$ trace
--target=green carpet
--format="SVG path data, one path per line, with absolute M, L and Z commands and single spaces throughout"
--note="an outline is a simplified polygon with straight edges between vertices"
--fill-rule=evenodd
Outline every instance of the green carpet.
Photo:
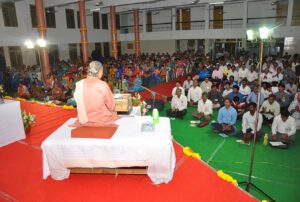
M 195 108 L 189 108 L 187 114 L 183 120 L 176 119 L 171 121 L 172 133 L 175 140 L 183 146 L 190 146 L 194 151 L 199 153 L 204 161 L 212 167 L 217 170 L 221 169 L 232 176 L 239 181 L 246 181 L 249 171 L 249 165 L 251 154 L 252 145 L 244 145 L 236 143 L 236 138 L 232 137 L 224 138 L 213 132 L 208 125 L 203 128 L 190 127 L 190 121 L 193 120 L 191 113 L 197 109 Z M 268 146 L 264 146 L 262 139 L 256 146 L 252 182 L 272 197 L 277 201 L 299 201 L 300 195 L 300 144 L 297 142 L 289 147 L 289 149 L 278 149 Z M 251 192 L 257 199 L 262 200 L 266 198 L 252 189 Z M 166 116 L 165 110 L 169 108 L 169 105 L 167 105 L 164 112 L 160 112 L 160 116 Z M 241 121 L 238 121 L 236 126 L 239 130 L 241 127 Z M 217 112 L 215 111 L 212 120 L 217 120 Z M 264 133 L 270 131 L 270 128 L 264 126 Z M 300 132 L 298 131 L 296 136 L 300 136 Z

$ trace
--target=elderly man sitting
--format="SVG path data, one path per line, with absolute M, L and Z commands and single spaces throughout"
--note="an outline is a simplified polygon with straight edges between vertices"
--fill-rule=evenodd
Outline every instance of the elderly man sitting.
M 76 88 L 74 94 L 74 98 L 77 104 L 78 120 L 72 126 L 112 126 L 117 119 L 117 115 L 115 111 L 115 104 L 112 93 L 107 83 L 101 80 L 103 73 L 103 67 L 101 63 L 96 61 L 92 61 L 89 65 L 87 78 L 79 81 L 76 84 Z
M 291 114 L 291 116 L 295 119 L 297 131 L 298 130 L 300 129 L 300 93 L 299 93 L 297 94 L 296 95 L 296 99 L 294 99 L 294 100 L 290 105 L 288 109 Z

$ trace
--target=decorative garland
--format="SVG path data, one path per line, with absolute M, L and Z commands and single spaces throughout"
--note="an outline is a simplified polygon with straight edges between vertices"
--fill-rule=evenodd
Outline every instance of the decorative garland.
M 71 105 L 66 105 L 60 106 L 55 104 L 51 102 L 42 102 L 34 100 L 27 100 L 23 98 L 18 97 L 14 99 L 13 97 L 9 96 L 5 96 L 2 98 L 10 100 L 24 101 L 27 101 L 33 103 L 45 105 L 51 107 L 60 107 L 67 110 L 71 110 L 75 108 Z
M 233 177 L 228 174 L 224 173 L 223 170 L 218 170 L 217 173 L 218 176 L 222 179 L 226 181 L 230 182 L 236 186 L 238 186 L 238 184 L 237 180 L 233 178 Z
M 183 152 L 186 156 L 196 158 L 197 159 L 201 159 L 201 155 L 200 157 L 199 153 L 195 153 L 190 147 L 184 147 L 183 150 Z

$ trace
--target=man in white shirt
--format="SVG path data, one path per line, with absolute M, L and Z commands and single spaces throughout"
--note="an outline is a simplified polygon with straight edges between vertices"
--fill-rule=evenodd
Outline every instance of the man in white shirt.
M 277 85 L 279 83 L 283 80 L 283 74 L 281 72 L 281 68 L 278 67 L 275 73 L 273 73 L 272 77 L 272 81 L 273 85 Z
M 185 95 L 185 91 L 183 87 L 182 88 L 181 83 L 179 80 L 176 82 L 176 86 L 172 89 L 172 96 L 175 96 L 176 95 L 176 91 L 178 87 L 182 92 L 182 95 Z
M 266 68 L 264 73 L 262 73 L 261 77 L 262 75 L 262 82 L 271 83 L 272 81 L 272 74 L 270 73 L 268 68 Z
M 188 79 L 184 81 L 183 86 L 184 89 L 186 94 L 187 94 L 189 89 L 193 86 L 193 80 L 192 80 L 190 75 L 188 75 L 187 78 Z
M 232 70 L 229 74 L 228 72 L 227 79 L 229 79 L 231 75 L 232 76 L 234 77 L 234 81 L 237 82 L 239 79 L 239 75 L 237 71 L 236 70 L 236 66 L 233 65 L 232 68 Z
M 289 84 L 288 82 L 285 86 L 285 90 L 291 94 L 293 97 L 297 92 L 297 86 L 294 81 L 293 79 L 289 79 Z
M 268 98 L 268 99 L 264 101 L 260 109 L 260 111 L 263 115 L 263 120 L 264 124 L 272 124 L 273 122 L 274 117 L 278 116 L 280 113 L 280 106 L 278 102 L 276 100 L 276 96 L 273 94 L 271 94 Z
M 243 115 L 242 124 L 242 130 L 239 134 L 238 137 L 239 135 L 242 139 L 241 141 L 237 141 L 243 143 L 249 143 L 249 142 L 254 136 L 255 127 L 256 121 L 256 107 L 257 107 L 256 103 L 251 102 L 249 105 L 249 111 L 247 112 Z M 261 134 L 262 134 L 260 130 L 261 130 L 263 119 L 261 114 L 259 114 L 257 129 L 257 138 L 258 140 L 261 136 Z
M 239 88 L 240 88 L 239 91 L 243 96 L 244 98 L 248 96 L 251 92 L 251 90 L 249 86 L 247 84 L 247 79 L 243 79 L 242 82 L 242 83 Z
M 212 83 L 209 79 L 210 78 L 205 78 L 205 79 L 200 85 L 201 90 L 202 88 L 202 92 L 207 92 L 207 93 L 211 91 L 211 88 L 213 84 Z
M 182 95 L 182 91 L 179 87 L 178 89 L 177 87 L 175 96 L 173 96 L 171 103 L 171 110 L 170 108 L 167 112 L 167 115 L 170 117 L 176 117 L 182 119 L 187 112 L 187 99 L 185 95 Z
M 281 111 L 281 114 L 275 117 L 272 126 L 272 130 L 269 134 L 269 140 L 272 141 L 281 141 L 284 143 L 291 143 L 295 142 L 296 129 L 296 125 L 295 120 L 293 117 L 289 116 L 289 114 L 288 110 L 285 109 Z
M 202 94 L 202 90 L 201 89 L 198 85 L 198 81 L 196 80 L 194 80 L 193 83 L 193 87 L 192 87 L 189 89 L 187 98 L 189 106 L 197 106 L 198 102 L 201 98 Z
M 197 111 L 193 112 L 192 114 L 194 118 L 199 119 L 204 121 L 197 126 L 200 127 L 200 128 L 206 126 L 204 125 L 208 125 L 209 121 L 211 118 L 213 111 L 213 106 L 212 102 L 208 99 L 207 98 L 207 94 L 205 91 L 202 95 L 202 99 L 198 102 L 198 107 Z
M 258 74 L 255 70 L 255 65 L 253 65 L 252 64 L 251 69 L 248 73 L 247 75 L 247 79 L 251 85 L 255 80 L 259 79 L 258 78 Z
M 297 131 L 298 130 L 300 129 L 300 93 L 299 93 L 295 96 L 297 96 L 290 105 L 288 109 L 291 114 L 291 116 L 295 119 Z
M 244 64 L 243 64 L 239 70 L 238 72 L 239 80 L 240 81 L 241 81 L 246 78 L 247 78 L 248 72 L 249 72 L 248 69 L 247 70 Z

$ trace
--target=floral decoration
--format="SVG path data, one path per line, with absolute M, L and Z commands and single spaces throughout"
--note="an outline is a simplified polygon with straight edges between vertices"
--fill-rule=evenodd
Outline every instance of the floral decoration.
M 146 107 L 146 102 L 141 99 L 141 97 L 139 93 L 135 93 L 133 97 L 132 95 L 132 105 L 138 107 L 136 106 L 140 106 L 142 116 L 143 115 L 145 115 L 148 111 L 148 109 Z
M 65 109 L 70 110 L 75 108 L 71 105 L 63 105 L 62 108 Z
M 10 96 L 5 96 L 2 98 L 11 100 L 14 99 Z
M 228 174 L 224 173 L 223 170 L 219 170 L 218 172 L 217 170 L 217 175 L 222 179 L 226 181 L 230 182 L 236 186 L 238 186 L 238 184 L 237 180 L 233 178 L 233 177 Z
M 18 101 L 26 101 L 26 99 L 18 97 L 15 99 Z
M 3 85 L 0 85 L 0 95 L 4 94 L 4 90 Z
M 45 104 L 47 106 L 53 107 L 57 105 L 51 102 L 47 102 L 43 104 Z
M 25 130 L 31 127 L 32 124 L 35 123 L 35 115 L 31 114 L 30 112 L 28 113 L 24 110 L 22 113 L 22 118 Z
M 190 147 L 184 147 L 183 149 L 183 153 L 187 156 L 199 159 L 201 159 L 201 155 L 200 157 L 199 153 L 194 152 Z

